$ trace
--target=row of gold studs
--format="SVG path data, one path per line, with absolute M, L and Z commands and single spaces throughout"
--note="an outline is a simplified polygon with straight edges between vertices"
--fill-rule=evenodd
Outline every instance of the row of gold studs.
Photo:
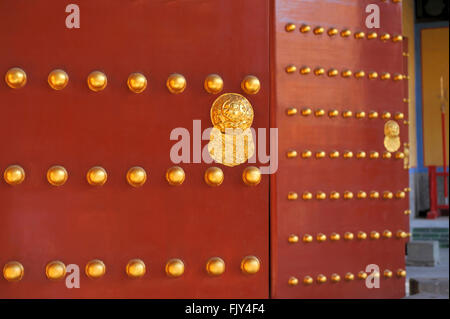
M 357 240 L 365 240 L 369 238 L 373 240 L 377 240 L 381 238 L 390 239 L 393 237 L 393 233 L 389 230 L 385 230 L 382 234 L 376 231 L 372 231 L 369 235 L 363 231 L 359 231 L 356 235 Z M 394 236 L 398 239 L 405 239 L 411 236 L 410 234 L 402 230 L 398 230 Z M 299 236 L 295 234 L 291 234 L 288 238 L 288 243 L 295 244 L 300 242 Z M 314 241 L 314 237 L 309 234 L 305 234 L 302 238 L 302 242 L 306 244 L 312 243 Z M 315 238 L 318 243 L 322 243 L 327 241 L 327 235 L 322 233 L 318 233 Z M 347 241 L 351 241 L 355 239 L 355 235 L 351 232 L 345 232 L 343 238 Z M 330 240 L 335 242 L 340 240 L 341 238 L 340 234 L 336 233 L 332 233 L 329 238 Z
M 328 112 L 324 109 L 319 109 L 313 110 L 310 108 L 306 107 L 300 110 L 300 112 L 294 107 L 290 108 L 286 109 L 286 114 L 289 116 L 293 116 L 299 114 L 299 112 L 302 116 L 306 117 L 310 116 L 314 114 L 315 117 L 323 117 L 327 114 L 329 118 L 337 118 L 340 114 L 344 119 L 349 119 L 353 117 L 353 116 L 358 119 L 365 119 L 363 118 L 376 119 L 380 118 L 383 119 L 392 119 L 392 113 L 387 111 L 381 112 L 381 118 L 378 111 L 369 111 L 368 115 L 365 111 L 356 111 L 346 110 L 340 111 L 336 109 L 329 110 Z M 403 120 L 405 117 L 404 113 L 398 112 L 394 114 L 394 120 Z
M 15 67 L 7 71 L 5 76 L 5 80 L 8 86 L 14 89 L 18 89 L 24 87 L 27 82 L 27 75 L 23 69 Z M 48 83 L 53 90 L 62 90 L 69 84 L 69 76 L 64 70 L 56 69 L 51 72 L 48 76 Z M 88 88 L 95 92 L 103 91 L 108 84 L 108 79 L 105 73 L 98 71 L 93 71 L 88 75 L 87 80 Z M 187 80 L 182 74 L 174 73 L 169 76 L 166 82 L 166 86 L 171 93 L 176 94 L 182 93 L 187 88 Z M 131 73 L 127 80 L 127 85 L 130 90 L 135 93 L 142 93 L 147 87 L 147 79 L 145 75 L 141 73 Z M 216 74 L 209 74 L 204 81 L 204 88 L 208 93 L 217 94 L 223 90 L 224 82 L 221 76 Z M 260 91 L 261 85 L 259 79 L 252 75 L 248 75 L 242 80 L 241 85 L 242 90 L 248 94 L 256 94 Z
M 379 37 L 381 41 L 385 42 L 391 40 L 395 43 L 402 42 L 403 40 L 403 35 L 397 35 L 391 36 L 391 34 L 386 32 L 379 36 L 377 32 L 371 32 L 366 35 L 366 33 L 362 31 L 358 31 L 354 32 L 348 29 L 344 29 L 340 30 L 334 27 L 330 27 L 326 33 L 331 37 L 339 35 L 344 38 L 349 38 L 353 33 L 355 39 L 359 40 L 367 38 L 369 40 L 373 40 Z M 321 26 L 317 26 L 313 28 L 311 25 L 305 24 L 299 25 L 299 31 L 304 34 L 308 33 L 312 31 L 314 35 L 321 35 L 325 33 L 325 28 Z M 285 27 L 286 32 L 292 32 L 297 29 L 297 25 L 294 23 L 287 23 Z
M 49 183 L 54 186 L 61 186 L 65 184 L 68 179 L 68 172 L 63 166 L 55 165 L 48 169 L 46 177 Z M 11 185 L 18 185 L 24 182 L 26 176 L 25 171 L 20 165 L 11 165 L 4 170 L 4 178 L 5 182 Z M 129 169 L 126 175 L 126 179 L 129 184 L 134 187 L 139 187 L 144 185 L 147 179 L 147 174 L 144 168 L 136 166 Z M 108 175 L 105 169 L 99 166 L 94 166 L 87 173 L 86 178 L 89 184 L 93 186 L 102 186 L 107 182 Z M 205 171 L 204 178 L 205 182 L 211 186 L 220 186 L 224 180 L 224 174 L 221 168 L 215 167 L 210 167 Z M 173 186 L 179 186 L 185 181 L 185 172 L 180 166 L 173 166 L 166 171 L 166 179 L 169 184 Z M 250 186 L 255 186 L 259 184 L 262 178 L 260 170 L 256 167 L 251 166 L 244 168 L 242 176 L 244 183 Z
M 384 191 L 380 196 L 380 192 L 376 191 L 372 191 L 368 194 L 367 192 L 363 191 L 359 191 L 356 195 L 356 199 L 382 199 L 386 200 L 399 199 L 406 199 L 406 193 L 411 189 L 407 188 L 403 190 L 397 191 L 395 194 L 390 191 Z M 329 195 L 322 191 L 318 191 L 315 195 L 309 191 L 305 191 L 301 196 L 301 200 L 307 201 L 315 199 L 318 200 L 325 200 L 328 198 L 332 200 L 338 200 L 342 197 L 340 193 L 336 191 L 332 191 Z M 355 194 L 350 191 L 345 191 L 342 196 L 343 199 L 347 200 L 351 200 L 355 198 Z M 294 192 L 288 192 L 287 199 L 291 201 L 295 201 L 299 199 L 298 193 Z
M 312 276 L 305 276 L 303 279 L 303 285 L 311 285 L 315 282 L 319 284 L 323 284 L 327 282 L 328 278 L 322 274 L 318 274 L 315 281 Z M 345 274 L 344 279 L 347 282 L 351 282 L 357 278 L 361 280 L 365 280 L 369 275 L 364 271 L 360 271 L 356 277 L 353 273 L 349 272 Z M 333 283 L 337 283 L 341 281 L 341 277 L 338 273 L 333 273 L 330 277 L 330 281 Z M 300 283 L 297 277 L 293 276 L 289 278 L 288 283 L 291 286 L 296 286 Z M 397 278 L 402 279 L 400 278 L 405 278 L 407 274 L 405 270 L 401 269 L 397 269 L 396 274 Z M 393 277 L 393 273 L 390 269 L 383 270 L 383 278 L 389 279 Z
M 307 75 L 312 73 L 317 76 L 322 76 L 326 74 L 330 77 L 336 77 L 339 75 L 344 78 L 349 78 L 353 76 L 358 79 L 363 79 L 366 75 L 366 71 L 360 70 L 354 72 L 348 69 L 340 71 L 334 68 L 332 68 L 327 71 L 322 67 L 316 67 L 313 71 L 309 66 L 304 66 L 300 68 L 299 73 L 302 75 Z M 388 72 L 383 72 L 379 73 L 375 71 L 370 71 L 372 72 L 367 73 L 367 79 L 374 80 L 379 78 L 382 80 L 390 80 L 399 81 L 410 78 L 408 76 L 398 73 L 392 75 Z M 292 64 L 285 67 L 285 72 L 289 74 L 297 73 L 298 67 Z
M 342 157 L 345 159 L 350 159 L 355 157 L 358 159 L 363 159 L 367 158 L 367 153 L 361 150 L 356 152 L 356 157 L 352 151 L 347 150 L 343 152 Z M 298 158 L 299 154 L 296 150 L 290 150 L 286 152 L 286 157 L 290 159 Z M 305 150 L 301 152 L 301 158 L 306 159 L 312 158 L 314 153 L 310 150 Z M 341 152 L 334 150 L 329 152 L 328 156 L 332 159 L 337 159 L 341 157 Z M 324 151 L 317 151 L 314 155 L 315 159 L 323 159 L 327 157 L 327 153 Z M 368 155 L 370 159 L 380 159 L 380 153 L 376 151 L 370 151 Z M 392 159 L 392 152 L 384 151 L 381 156 L 381 158 L 386 159 Z M 395 159 L 400 160 L 405 158 L 405 154 L 402 152 L 397 152 L 393 155 Z
M 20 281 L 24 275 L 24 267 L 20 262 L 12 261 L 5 264 L 3 271 L 3 277 L 8 281 Z M 48 263 L 45 268 L 46 277 L 51 280 L 58 280 L 63 279 L 66 275 L 66 265 L 62 262 L 57 260 Z M 106 272 L 106 266 L 102 260 L 94 259 L 87 263 L 85 269 L 86 276 L 92 279 L 97 279 L 103 277 Z M 144 276 L 147 272 L 147 268 L 144 262 L 140 259 L 132 259 L 127 264 L 125 268 L 125 273 L 131 278 L 139 278 Z M 165 266 L 165 271 L 168 277 L 179 277 L 183 275 L 185 271 L 185 263 L 180 258 L 173 258 L 168 261 Z M 225 271 L 225 261 L 219 257 L 211 257 L 206 263 L 206 271 L 208 275 L 215 276 L 222 275 Z M 242 259 L 240 268 L 243 273 L 251 275 L 257 273 L 260 269 L 260 260 L 254 256 L 247 256 Z

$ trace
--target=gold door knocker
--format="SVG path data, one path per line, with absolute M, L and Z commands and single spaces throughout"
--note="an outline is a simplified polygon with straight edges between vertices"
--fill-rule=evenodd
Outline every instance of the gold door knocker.
M 398 123 L 395 121 L 391 120 L 387 122 L 386 121 L 384 128 L 384 132 L 385 136 L 384 143 L 385 148 L 390 152 L 395 152 L 399 150 L 401 146 L 400 135 L 400 127 Z
M 250 158 L 254 155 L 255 149 L 251 127 L 254 117 L 253 109 L 251 104 L 244 96 L 234 93 L 228 93 L 222 95 L 215 100 L 211 108 L 211 119 L 213 126 L 210 136 L 210 141 L 208 145 L 208 150 L 212 158 L 217 162 L 230 167 L 236 166 L 246 162 Z

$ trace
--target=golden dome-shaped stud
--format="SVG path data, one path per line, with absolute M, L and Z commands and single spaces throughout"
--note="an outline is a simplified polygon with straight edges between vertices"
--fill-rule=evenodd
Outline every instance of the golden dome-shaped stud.
M 372 39 L 376 39 L 378 36 L 379 35 L 375 32 L 371 32 L 367 35 L 367 39 L 372 40 Z
M 298 194 L 295 192 L 289 192 L 287 198 L 289 199 L 287 200 L 294 201 L 298 199 Z
M 46 270 L 45 270 L 47 278 L 51 280 L 59 280 L 65 277 L 66 273 L 66 268 L 65 264 L 60 261 L 52 261 L 46 265 Z
M 362 280 L 363 280 L 367 279 L 368 275 L 366 272 L 362 271 L 361 270 L 358 274 L 358 278 Z
M 340 35 L 342 36 L 340 37 L 349 37 L 352 33 L 350 30 L 346 29 L 342 31 L 341 31 Z
M 260 91 L 261 87 L 261 84 L 259 80 L 256 76 L 250 75 L 249 75 L 245 77 L 241 83 L 241 87 L 243 91 L 247 94 L 256 94 Z
M 127 264 L 125 270 L 126 274 L 131 278 L 139 278 L 144 276 L 146 272 L 146 266 L 144 262 L 140 259 L 131 259 Z
M 62 166 L 56 165 L 48 169 L 47 174 L 47 179 L 50 184 L 54 186 L 61 186 L 65 184 L 68 178 L 68 174 L 66 169 Z
M 366 158 L 366 152 L 364 151 L 358 151 L 356 155 L 356 156 L 358 159 L 362 159 Z
M 290 108 L 289 107 L 286 111 L 286 114 L 289 116 L 293 116 L 298 114 L 298 109 L 294 107 Z
M 373 231 L 370 234 L 370 238 L 373 240 L 377 240 L 381 238 L 379 237 L 381 237 L 379 232 L 375 231 Z
M 317 68 L 314 70 L 314 74 L 317 76 L 320 76 L 325 74 L 325 69 L 323 68 L 319 68 L 321 67 Z
M 297 235 L 293 234 L 291 234 L 288 238 L 288 242 L 291 243 L 298 243 L 299 241 L 299 237 Z
M 349 191 L 345 191 L 344 194 L 344 199 L 346 200 L 350 200 L 354 198 L 354 194 L 353 193 Z
M 306 285 L 310 285 L 314 283 L 314 279 L 310 276 L 305 276 L 303 280 L 303 283 Z
M 99 166 L 95 166 L 90 169 L 87 173 L 87 180 L 90 185 L 95 186 L 101 186 L 105 184 L 107 180 L 107 173 L 105 169 L 104 168 Z
M 241 271 L 246 274 L 255 274 L 259 271 L 261 266 L 260 262 L 258 258 L 254 256 L 247 256 L 242 260 L 241 265 Z
M 12 282 L 16 281 L 20 281 L 23 278 L 24 274 L 24 269 L 23 265 L 19 262 L 15 261 L 11 261 L 11 262 L 6 263 L 3 269 L 3 277 L 8 281 Z
M 353 112 L 349 110 L 346 110 L 342 112 L 343 119 L 344 118 L 351 118 L 353 116 Z
M 305 234 L 302 239 L 303 242 L 306 243 L 312 243 L 313 241 L 313 236 L 308 234 Z
M 394 198 L 394 194 L 393 193 L 389 191 L 385 191 L 384 193 L 383 191 L 383 199 L 388 200 L 392 199 Z
M 339 192 L 333 191 L 330 193 L 330 199 L 334 200 L 338 200 L 340 197 L 340 196 Z
M 313 194 L 309 192 L 308 193 L 307 191 L 302 194 L 302 199 L 305 200 L 309 200 L 313 199 Z
M 357 198 L 360 199 L 366 199 L 367 197 L 367 193 L 363 191 L 359 191 L 357 195 Z
M 166 82 L 166 85 L 169 91 L 174 94 L 178 94 L 183 93 L 187 86 L 187 82 L 186 79 L 183 75 L 176 73 L 174 73 L 170 75 L 169 76 Z
M 395 158 L 399 160 L 402 159 L 406 158 L 405 157 L 405 154 L 402 152 L 396 152 L 395 154 Z
M 346 272 L 345 279 L 347 281 L 353 281 L 355 278 L 354 274 L 350 272 L 348 272 L 347 274 Z
M 357 39 L 364 39 L 365 37 L 365 33 L 361 31 L 360 32 L 356 32 L 354 36 L 356 40 Z
M 322 159 L 326 157 L 326 152 L 324 151 L 319 151 L 315 153 L 315 157 L 318 159 Z
M 367 234 L 365 232 L 361 231 L 359 233 L 358 231 L 357 238 L 360 240 L 366 240 L 367 238 Z
M 12 165 L 8 167 L 7 167 L 5 171 L 4 172 L 4 181 L 10 185 L 18 185 L 22 183 L 25 179 L 26 175 L 24 170 L 21 166 L 17 165 Z
M 384 277 L 387 278 L 392 278 L 393 274 L 391 270 L 387 269 L 383 272 Z
M 368 75 L 369 79 L 373 80 L 378 78 L 378 73 L 373 71 L 371 73 L 370 71 Z
M 5 80 L 8 86 L 14 89 L 19 89 L 25 86 L 27 82 L 27 76 L 24 70 L 23 70 L 19 68 L 15 67 L 8 70 L 5 76 Z
M 350 232 L 345 232 L 344 237 L 344 238 L 346 241 L 350 241 L 354 239 L 354 234 Z
M 299 280 L 295 277 L 290 277 L 288 281 L 288 284 L 291 286 L 297 286 L 299 282 Z
M 405 77 L 401 74 L 394 74 L 393 80 L 396 81 L 402 81 L 404 78 Z
M 370 159 L 378 159 L 380 155 L 377 151 L 371 151 L 370 154 Z
M 391 74 L 387 72 L 383 72 L 381 75 L 381 79 L 383 80 L 387 80 L 391 79 Z
M 349 151 L 344 151 L 343 157 L 346 159 L 350 159 L 353 158 L 353 152 Z
M 339 32 L 340 31 L 336 28 L 330 28 L 329 30 L 328 28 L 327 34 L 330 36 L 334 36 L 338 34 Z
M 405 199 L 406 197 L 406 193 L 403 191 L 397 191 L 395 195 L 396 199 Z
M 88 277 L 92 279 L 96 279 L 100 278 L 105 275 L 106 271 L 106 266 L 101 260 L 95 259 L 88 262 L 85 268 L 85 272 Z
M 398 269 L 396 273 L 397 277 L 400 278 L 405 278 L 407 274 L 405 270 L 403 269 Z
M 320 191 L 316 193 L 316 199 L 319 200 L 325 200 L 327 198 L 327 194 L 324 192 Z
M 382 114 L 382 118 L 385 119 L 390 119 L 392 116 L 390 112 L 383 112 Z
M 127 81 L 127 85 L 130 90 L 131 91 L 135 93 L 141 93 L 146 89 L 147 85 L 147 80 L 145 76 L 141 73 L 133 73 L 131 74 L 130 74 Z
M 204 82 L 204 87 L 207 92 L 211 94 L 216 94 L 220 93 L 223 89 L 224 85 L 224 81 L 223 80 L 219 75 L 215 74 L 211 74 L 206 77 L 206 78 Z
M 379 116 L 378 112 L 374 111 L 370 111 L 369 114 L 369 119 L 377 119 Z
M 336 274 L 337 273 L 333 273 L 330 278 L 331 280 L 331 282 L 336 283 L 340 282 L 341 280 L 341 279 L 340 275 Z
M 317 283 L 322 284 L 327 282 L 327 277 L 325 275 L 321 274 L 320 273 L 317 277 Z
M 330 69 L 327 73 L 329 77 L 334 77 L 338 75 L 339 75 L 339 71 L 336 69 Z
M 393 42 L 399 42 L 403 41 L 403 36 L 401 35 L 395 35 L 392 39 Z
M 170 260 L 166 263 L 165 270 L 167 276 L 172 277 L 179 277 L 183 275 L 185 270 L 185 266 L 183 261 L 181 259 L 175 258 Z
M 285 28 L 286 32 L 291 32 L 295 31 L 296 27 L 296 25 L 292 23 L 287 23 L 289 24 L 286 24 Z
M 319 109 L 314 112 L 314 113 L 316 117 L 321 117 L 325 115 L 326 114 L 325 110 L 321 109 Z
M 383 238 L 389 239 L 392 238 L 392 232 L 388 230 L 384 230 L 386 231 L 383 231 Z
M 131 167 L 128 171 L 126 177 L 127 183 L 134 187 L 140 187 L 145 184 L 145 183 L 147 179 L 147 174 L 144 168 L 136 166 L 135 167 Z
M 217 167 L 210 167 L 205 171 L 204 178 L 205 182 L 210 186 L 214 187 L 219 186 L 223 183 L 224 179 L 224 175 L 223 170 Z
M 312 110 L 309 108 L 305 108 L 301 110 L 302 117 L 303 116 L 308 116 L 312 114 Z
M 102 72 L 98 71 L 94 71 L 89 74 L 87 78 L 87 82 L 88 86 L 92 91 L 97 92 L 101 91 L 105 89 L 107 85 L 107 75 Z
M 364 71 L 360 70 L 360 71 L 355 72 L 354 76 L 356 77 L 354 78 L 360 79 L 364 78 L 366 74 Z
M 166 179 L 169 184 L 173 186 L 177 186 L 182 185 L 185 179 L 185 173 L 183 169 L 181 167 L 177 166 L 172 166 L 174 167 L 169 168 L 166 173 Z
M 308 150 L 306 150 L 302 152 L 302 158 L 307 159 L 307 158 L 311 158 L 312 156 L 312 152 Z
M 300 29 L 301 34 L 302 33 L 306 33 L 311 31 L 311 26 L 307 25 L 302 25 Z
M 258 185 L 261 181 L 262 177 L 261 172 L 259 168 L 251 166 L 244 169 L 242 176 L 242 178 L 245 184 L 249 186 L 254 186 Z
M 366 113 L 363 111 L 358 111 L 357 113 L 356 111 L 355 117 L 358 119 L 362 119 L 366 117 Z
M 60 90 L 64 89 L 67 85 L 69 81 L 69 76 L 64 70 L 58 69 L 51 71 L 48 77 L 48 82 L 51 88 L 55 90 Z
M 329 157 L 332 159 L 336 159 L 339 158 L 340 154 L 339 151 L 334 150 L 329 153 Z
M 286 154 L 287 158 L 291 159 L 293 158 L 297 158 L 298 156 L 298 152 L 295 150 L 288 150 Z
M 330 118 L 334 118 L 338 116 L 339 116 L 339 111 L 337 110 L 330 110 L 328 113 L 328 115 Z
M 394 117 L 396 121 L 397 120 L 403 120 L 405 117 L 404 113 L 398 112 L 397 112 Z
M 389 33 L 385 33 L 381 35 L 380 38 L 382 41 L 387 41 L 391 39 L 391 35 Z
M 352 76 L 353 74 L 354 73 L 350 70 L 345 70 L 341 72 L 341 76 L 345 78 L 348 78 Z
M 380 196 L 379 192 L 375 191 L 371 191 L 370 194 L 370 198 L 373 199 L 379 199 L 380 197 Z
M 314 29 L 313 31 L 315 35 L 319 35 L 323 34 L 325 30 L 324 29 L 324 28 L 319 26 L 315 28 Z
M 225 264 L 224 260 L 219 257 L 213 257 L 209 259 L 206 264 L 206 270 L 209 275 L 214 276 L 218 276 L 222 275 L 225 271 Z
M 390 159 L 392 158 L 392 154 L 390 152 L 387 151 L 383 152 L 383 156 L 382 154 L 383 159 Z
M 411 215 L 411 210 L 405 210 L 404 213 L 404 215 Z
M 406 239 L 408 236 L 409 235 L 405 232 L 401 230 L 399 230 L 398 232 L 397 230 L 396 237 L 399 239 Z
M 333 241 L 339 241 L 340 239 L 340 235 L 337 233 L 332 233 L 330 236 L 330 240 Z
M 291 73 L 295 73 L 297 71 L 297 67 L 294 65 L 288 65 L 285 69 L 286 73 L 291 74 Z
M 327 236 L 324 234 L 323 233 L 319 233 L 318 235 L 317 233 L 316 239 L 319 243 L 324 242 L 327 240 Z
M 306 67 L 302 67 L 300 70 L 300 72 L 302 75 L 306 75 L 311 73 L 311 68 L 304 66 Z

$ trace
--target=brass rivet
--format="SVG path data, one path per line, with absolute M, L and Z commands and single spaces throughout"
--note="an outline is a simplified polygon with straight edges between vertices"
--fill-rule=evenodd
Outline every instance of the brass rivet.
M 217 94 L 221 92 L 223 90 L 224 84 L 222 77 L 217 74 L 211 74 L 206 77 L 206 78 L 204 82 L 204 88 L 208 93 L 213 94 Z
M 15 67 L 10 69 L 9 69 L 5 75 L 5 80 L 7 84 L 10 88 L 17 89 L 19 89 L 25 86 L 27 82 L 27 76 L 25 72 L 25 71 L 20 68 Z
M 131 167 L 128 171 L 126 177 L 128 184 L 134 187 L 140 187 L 144 185 L 147 179 L 147 174 L 144 168 L 136 166 L 135 167 Z
M 64 185 L 68 178 L 68 174 L 65 168 L 61 166 L 57 165 L 48 169 L 47 174 L 47 179 L 50 184 L 54 186 L 60 186 Z
M 327 240 L 327 236 L 324 234 L 323 233 L 319 233 L 318 235 L 317 233 L 316 239 L 319 243 L 324 242 Z
M 305 200 L 311 200 L 313 198 L 313 194 L 309 192 L 304 192 L 302 195 L 302 199 Z
M 350 241 L 354 239 L 354 234 L 350 232 L 346 232 L 344 235 L 344 239 L 347 241 Z
M 296 25 L 292 23 L 287 23 L 289 24 L 286 24 L 285 28 L 286 32 L 290 32 L 295 31 L 296 27 Z
M 207 273 L 212 276 L 218 276 L 222 275 L 225 271 L 225 264 L 224 260 L 219 257 L 215 257 L 211 258 L 207 261 L 206 268 Z
M 53 280 L 59 280 L 65 277 L 66 273 L 66 268 L 65 264 L 60 261 L 52 261 L 46 265 L 46 275 L 48 279 Z
M 146 272 L 146 266 L 144 262 L 142 260 L 138 259 L 131 259 L 127 264 L 125 270 L 127 275 L 131 278 L 139 278 L 144 276 Z
M 86 177 L 89 184 L 93 186 L 101 186 L 105 184 L 107 180 L 108 176 L 106 171 L 103 167 L 97 166 L 95 166 L 90 169 L 87 173 Z
M 242 175 L 242 178 L 245 184 L 249 186 L 256 186 L 260 183 L 262 178 L 261 171 L 256 167 L 251 166 L 245 168 Z
M 172 166 L 174 167 L 169 168 L 166 173 L 166 179 L 169 184 L 173 186 L 178 186 L 182 185 L 185 180 L 185 173 L 183 169 L 181 167 L 177 166 Z
M 366 240 L 367 238 L 367 234 L 365 232 L 361 231 L 359 233 L 358 231 L 357 238 L 360 240 Z
M 256 274 L 260 269 L 260 262 L 258 258 L 254 256 L 248 256 L 244 258 L 241 263 L 241 269 L 243 273 L 248 274 Z
M 170 260 L 166 263 L 165 270 L 167 276 L 176 278 L 181 276 L 184 274 L 185 268 L 184 262 L 181 259 L 175 258 Z
M 204 179 L 207 185 L 214 187 L 220 186 L 223 183 L 224 179 L 224 174 L 221 168 L 217 167 L 211 167 L 206 170 L 204 175 Z
M 325 275 L 321 274 L 320 273 L 317 277 L 317 282 L 320 284 L 322 284 L 326 282 L 327 281 L 327 277 Z
M 289 236 L 288 241 L 290 243 L 298 243 L 299 241 L 299 237 L 297 235 L 293 234 Z
M 106 272 L 106 266 L 101 260 L 95 259 L 87 263 L 85 270 L 86 275 L 90 278 L 93 279 L 97 279 L 102 277 Z
M 298 194 L 294 192 L 289 192 L 287 198 L 288 196 L 288 200 L 293 201 L 297 200 L 298 198 Z
M 297 278 L 295 277 L 290 277 L 288 281 L 288 284 L 291 286 L 297 286 L 299 282 Z
M 346 273 L 345 278 L 346 281 L 353 281 L 355 278 L 354 274 L 353 274 L 349 272 L 350 273 Z
M 147 80 L 145 76 L 141 73 L 133 73 L 131 74 L 130 74 L 127 81 L 127 85 L 130 90 L 131 91 L 138 94 L 143 92 L 146 89 L 147 85 Z
M 21 166 L 17 165 L 12 165 L 8 167 L 7 167 L 4 172 L 4 179 L 6 183 L 13 186 L 21 184 L 25 179 L 26 175 L 24 170 Z
M 261 84 L 259 80 L 256 76 L 250 75 L 249 75 L 245 77 L 242 82 L 241 85 L 242 90 L 247 94 L 256 94 L 260 91 L 261 87 Z
M 333 283 L 337 283 L 340 282 L 341 278 L 340 275 L 339 275 L 335 273 L 331 275 L 331 280 Z
M 69 76 L 64 70 L 58 69 L 51 71 L 48 77 L 48 82 L 51 88 L 55 90 L 60 90 L 64 89 L 67 85 L 69 81 Z
M 105 89 L 107 85 L 107 76 L 103 72 L 97 71 L 92 71 L 88 76 L 87 80 L 88 86 L 92 91 L 97 92 L 101 91 Z
M 166 85 L 169 91 L 174 94 L 179 94 L 185 91 L 187 84 L 186 78 L 182 75 L 177 73 L 172 73 L 168 78 L 166 82 Z
M 306 233 L 303 237 L 302 241 L 305 243 L 309 243 L 313 242 L 313 237 L 311 235 L 307 234 Z
M 19 262 L 15 261 L 11 261 L 11 262 L 6 263 L 3 268 L 3 277 L 8 281 L 12 282 L 16 281 L 20 281 L 23 278 L 24 274 L 24 269 L 23 265 Z

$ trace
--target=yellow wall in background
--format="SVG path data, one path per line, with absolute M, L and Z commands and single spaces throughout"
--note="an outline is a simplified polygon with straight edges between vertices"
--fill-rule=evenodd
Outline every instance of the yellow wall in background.
M 423 110 L 424 156 L 424 162 L 425 166 L 435 165 L 438 166 L 443 166 L 442 139 L 441 123 L 440 92 L 440 76 L 444 75 L 444 88 L 448 92 L 449 85 L 449 28 L 431 28 L 422 30 L 422 49 Z M 446 109 L 446 140 L 448 145 L 449 139 L 448 103 Z M 449 150 L 447 144 L 447 165 Z
M 417 167 L 417 155 L 416 122 L 416 113 L 415 106 L 416 108 L 415 85 L 415 32 L 414 23 L 415 18 L 414 7 L 414 0 L 403 0 L 403 34 L 408 40 L 408 51 L 409 55 L 408 60 L 408 73 L 409 77 L 408 84 L 409 97 L 410 101 L 409 106 L 409 112 L 408 119 L 410 123 L 409 130 L 410 158 L 410 167 Z

